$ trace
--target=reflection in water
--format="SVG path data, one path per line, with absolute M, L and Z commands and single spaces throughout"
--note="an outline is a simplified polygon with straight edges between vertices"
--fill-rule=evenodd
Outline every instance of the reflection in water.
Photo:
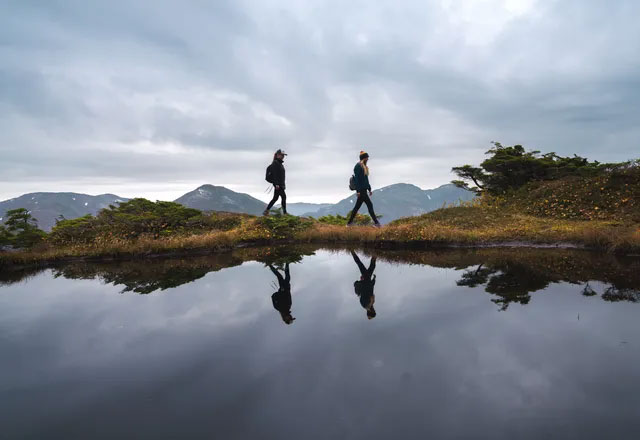
M 531 301 L 531 293 L 544 290 L 552 283 L 565 282 L 581 285 L 580 291 L 584 297 L 598 296 L 597 292 L 588 282 L 592 280 L 607 282 L 612 284 L 605 288 L 601 296 L 603 300 L 611 302 L 623 301 L 636 302 L 640 301 L 640 285 L 638 261 L 633 259 L 624 259 L 616 260 L 614 256 L 593 254 L 585 252 L 573 252 L 568 254 L 562 251 L 540 252 L 521 252 L 512 256 L 510 251 L 503 255 L 492 252 L 479 253 L 482 262 L 475 268 L 466 270 L 456 284 L 460 286 L 473 287 L 484 286 L 486 292 L 498 297 L 491 300 L 504 311 L 513 303 L 525 305 Z
M 376 280 L 374 273 L 376 265 L 376 256 L 372 257 L 368 268 L 367 269 L 358 256 L 354 251 L 350 252 L 361 274 L 360 279 L 354 282 L 355 293 L 359 298 L 361 306 L 365 309 L 368 319 L 372 319 L 376 317 L 376 312 L 374 306 L 375 301 L 374 288 Z
M 284 263 L 284 278 L 282 275 L 272 264 L 267 264 L 278 280 L 279 289 L 271 295 L 273 306 L 280 314 L 284 323 L 288 325 L 292 323 L 295 319 L 291 314 L 292 301 L 291 292 L 291 282 L 289 262 Z
M 94 439 L 135 438 L 171 439 L 178 438 L 279 439 L 283 438 L 377 440 L 397 437 L 400 426 L 404 437 L 448 439 L 473 438 L 509 439 L 572 438 L 583 440 L 640 438 L 639 410 L 640 323 L 635 302 L 640 302 L 640 260 L 564 250 L 443 250 L 423 252 L 320 252 L 309 258 L 315 249 L 253 248 L 215 256 L 178 259 L 66 264 L 47 270 L 0 271 L 0 399 L 0 423 L 3 439 Z M 292 284 L 295 277 L 297 326 L 284 326 L 292 321 Z M 376 304 L 384 309 L 381 318 L 367 323 L 363 316 L 374 316 Z M 374 289 L 385 292 L 375 305 Z M 121 290 L 143 294 L 116 294 Z
M 462 271 L 456 284 L 461 287 L 482 288 L 492 296 L 491 300 L 504 312 L 514 303 L 527 306 L 530 302 L 532 293 L 542 291 L 554 283 L 569 283 L 579 285 L 576 290 L 585 297 L 598 297 L 607 302 L 640 302 L 640 260 L 590 252 L 558 249 L 454 249 L 433 251 L 374 251 L 368 269 L 352 250 L 351 254 L 362 275 L 354 284 L 355 290 L 370 319 L 376 316 L 374 289 L 376 260 L 453 269 Z M 204 277 L 207 273 L 237 266 L 247 261 L 256 261 L 285 271 L 274 299 L 274 306 L 281 312 L 285 322 L 294 320 L 286 306 L 291 303 L 287 277 L 288 264 L 303 262 L 304 256 L 313 255 L 317 248 L 310 246 L 249 248 L 212 256 L 177 259 L 162 259 L 154 261 L 129 261 L 94 263 L 82 262 L 63 265 L 53 269 L 54 276 L 72 279 L 99 279 L 108 284 L 124 286 L 121 292 L 133 292 L 145 294 L 177 287 Z M 22 269 L 16 270 L 0 270 L 0 286 L 12 284 L 36 275 L 44 269 Z M 596 281 L 605 285 L 594 287 Z

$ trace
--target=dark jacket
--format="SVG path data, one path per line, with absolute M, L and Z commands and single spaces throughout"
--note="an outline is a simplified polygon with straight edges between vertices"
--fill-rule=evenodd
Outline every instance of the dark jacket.
M 355 187 L 357 192 L 371 191 L 371 188 L 368 177 L 365 173 L 363 167 L 359 161 L 354 167 Z
M 270 166 L 272 175 L 272 183 L 281 187 L 284 189 L 285 187 L 285 169 L 282 161 L 278 160 L 279 159 L 275 159 Z
M 279 291 L 274 293 L 271 298 L 272 298 L 273 307 L 281 313 L 291 313 L 292 301 L 291 293 L 290 289 L 280 289 Z
M 355 293 L 359 297 L 361 305 L 364 309 L 368 307 L 372 297 L 374 296 L 375 276 L 373 278 L 365 279 L 354 282 Z

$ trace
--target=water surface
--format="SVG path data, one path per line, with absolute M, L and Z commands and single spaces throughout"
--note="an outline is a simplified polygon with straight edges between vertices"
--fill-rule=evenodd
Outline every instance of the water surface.
M 43 270 L 0 273 L 0 420 L 2 438 L 37 439 L 188 438 L 262 439 L 513 438 L 638 438 L 640 405 L 640 261 L 566 250 L 485 250 L 367 253 L 300 248 L 296 249 L 247 249 L 224 255 L 189 259 L 94 264 L 80 263 Z

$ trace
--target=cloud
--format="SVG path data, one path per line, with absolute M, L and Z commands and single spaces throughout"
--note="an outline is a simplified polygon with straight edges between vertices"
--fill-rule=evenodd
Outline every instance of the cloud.
M 451 180 L 450 167 L 480 159 L 492 140 L 570 155 L 576 153 L 606 162 L 636 157 L 640 108 L 640 31 L 632 20 L 640 13 L 640 5 L 630 0 L 607 4 L 574 0 L 514 0 L 395 2 L 280 1 L 146 2 L 27 1 L 1 6 L 0 23 L 0 178 L 3 188 L 0 197 L 13 197 L 42 181 L 44 190 L 73 189 L 84 192 L 109 191 L 109 181 L 132 197 L 139 192 L 159 198 L 179 196 L 184 187 L 210 181 L 261 196 L 263 169 L 276 147 L 287 147 L 290 200 L 333 201 L 347 194 L 344 182 L 361 147 L 371 152 L 374 186 L 404 181 L 430 188 Z M 176 182 L 176 191 L 167 191 L 167 182 Z

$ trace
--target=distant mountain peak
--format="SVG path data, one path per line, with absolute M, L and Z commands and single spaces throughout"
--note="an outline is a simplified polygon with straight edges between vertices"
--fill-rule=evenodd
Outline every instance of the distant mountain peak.
M 19 208 L 24 208 L 28 210 L 38 222 L 38 226 L 44 230 L 49 230 L 56 224 L 56 220 L 62 216 L 66 219 L 71 219 L 83 216 L 88 214 L 95 215 L 101 210 L 115 203 L 127 201 L 128 199 L 112 194 L 91 195 L 72 192 L 33 192 L 14 198 L 0 202 L 0 217 L 6 218 L 6 211 Z
M 176 202 L 188 207 L 205 211 L 221 211 L 241 213 L 247 213 L 257 215 L 261 214 L 267 204 L 247 194 L 239 193 L 222 186 L 218 186 L 210 184 L 204 184 L 175 200 Z

